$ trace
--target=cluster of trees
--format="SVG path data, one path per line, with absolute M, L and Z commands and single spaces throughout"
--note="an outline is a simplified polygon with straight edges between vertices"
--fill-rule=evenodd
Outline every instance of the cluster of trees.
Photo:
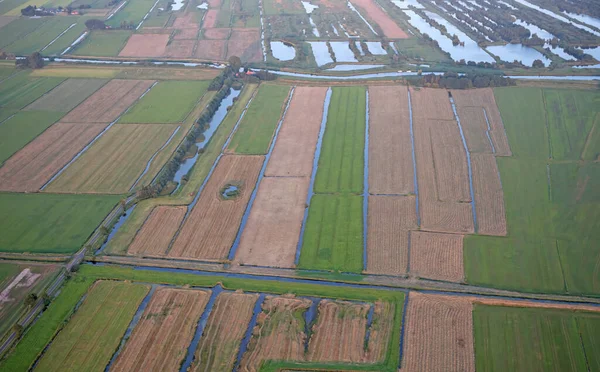
M 443 75 L 434 75 L 436 74 L 423 75 L 421 78 L 420 84 L 424 86 L 445 88 L 452 89 L 465 89 L 474 88 L 495 87 L 516 85 L 516 82 L 508 77 L 506 77 L 499 75 L 487 75 L 475 74 L 459 75 L 453 72 L 447 72 Z
M 104 21 L 97 19 L 90 19 L 85 21 L 85 26 L 90 30 L 101 30 L 106 29 L 106 25 Z
M 29 56 L 20 59 L 16 59 L 15 64 L 17 68 L 25 68 L 38 69 L 43 68 L 44 64 L 44 60 L 39 52 L 34 52 Z
M 33 5 L 34 6 L 30 5 L 20 10 L 23 16 L 33 17 L 34 16 L 52 16 L 55 14 L 54 13 L 47 11 L 42 8 L 37 8 L 37 6 Z

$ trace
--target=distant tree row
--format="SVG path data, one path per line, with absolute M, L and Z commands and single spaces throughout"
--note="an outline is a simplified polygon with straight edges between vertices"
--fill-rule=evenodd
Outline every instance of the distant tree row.
M 443 75 L 437 75 L 433 74 L 423 75 L 420 82 L 423 86 L 444 88 L 451 89 L 465 89 L 476 88 L 495 87 L 516 85 L 516 82 L 508 77 L 505 77 L 501 75 L 475 75 L 469 74 L 461 76 L 453 72 L 447 72 Z

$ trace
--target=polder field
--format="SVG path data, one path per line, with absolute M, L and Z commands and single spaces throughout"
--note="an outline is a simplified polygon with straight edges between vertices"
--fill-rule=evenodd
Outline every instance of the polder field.
M 586 1 L 507 0 L 496 4 L 487 1 L 383 0 L 240 1 L 90 0 L 36 4 L 22 0 L 0 0 L 0 76 L 0 371 L 468 371 L 600 371 L 600 91 L 595 80 L 600 14 Z M 51 13 L 34 18 L 20 14 L 30 4 Z M 57 10 L 70 4 L 71 14 Z M 38 66 L 37 51 L 46 59 Z

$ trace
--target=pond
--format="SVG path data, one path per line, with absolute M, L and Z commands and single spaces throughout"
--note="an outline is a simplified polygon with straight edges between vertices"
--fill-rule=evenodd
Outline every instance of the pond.
M 532 66 L 534 61 L 537 59 L 541 60 L 544 64 L 544 66 L 548 66 L 552 61 L 535 49 L 519 44 L 508 44 L 506 45 L 490 46 L 486 49 L 491 53 L 497 56 L 504 61 L 508 62 L 512 62 L 516 60 L 520 61 L 527 66 Z
M 337 42 L 331 41 L 330 44 L 332 48 L 337 62 L 358 62 L 349 46 L 349 42 L 345 41 L 343 42 Z
M 333 60 L 331 56 L 328 48 L 326 42 L 309 42 L 316 62 L 319 67 L 333 62 Z
M 588 15 L 584 14 L 580 14 L 570 13 L 566 11 L 563 11 L 563 14 L 567 15 L 569 17 L 577 20 L 590 26 L 600 29 L 600 19 L 592 17 Z
M 368 48 L 372 55 L 387 55 L 387 51 L 382 46 L 381 42 L 366 42 Z
M 392 3 L 401 9 L 409 9 L 409 6 L 412 6 L 418 9 L 424 9 L 424 6 L 421 4 L 416 0 L 392 0 Z
M 273 57 L 281 61 L 287 61 L 295 59 L 296 52 L 294 47 L 290 45 L 286 45 L 286 43 L 279 41 L 273 41 L 270 43 Z
M 600 32 L 594 30 L 589 27 L 578 24 L 573 22 L 567 18 L 557 14 L 549 10 L 540 7 L 525 0 L 513 0 L 525 6 L 536 10 L 551 17 L 561 21 L 565 23 L 571 24 L 573 26 L 589 32 L 597 36 L 600 36 Z
M 542 29 L 534 24 L 528 23 L 522 20 L 518 19 L 512 22 L 517 25 L 519 25 L 529 30 L 531 34 L 531 35 L 535 34 L 540 38 L 546 40 L 550 40 L 554 38 L 555 36 L 549 32 L 543 29 Z
M 225 199 L 229 199 L 234 198 L 239 195 L 239 190 L 240 190 L 238 186 L 231 184 L 229 184 L 222 188 L 221 192 L 221 196 Z

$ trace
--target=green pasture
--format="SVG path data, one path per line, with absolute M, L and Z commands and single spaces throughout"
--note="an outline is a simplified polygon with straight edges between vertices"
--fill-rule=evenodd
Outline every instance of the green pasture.
M 76 48 L 68 53 L 69 54 L 84 56 L 113 57 L 117 56 L 126 43 L 133 31 L 125 30 L 95 30 L 88 35 Z
M 0 251 L 9 252 L 64 253 L 72 253 L 81 248 L 86 240 L 120 199 L 120 196 L 86 195 L 62 195 L 35 193 L 26 194 L 0 193 L 0 208 L 3 212 L 0 216 L 0 228 L 3 232 L 0 236 Z
M 39 110 L 63 112 L 69 112 L 93 93 L 105 84 L 109 80 L 101 79 L 81 79 L 73 78 L 65 81 L 47 94 L 43 96 L 25 108 L 25 110 Z
M 0 83 L 0 108 L 5 109 L 20 109 L 28 105 L 36 100 L 41 96 L 54 88 L 65 80 L 62 78 L 47 77 L 41 78 L 32 78 L 24 73 L 18 73 Z
M 135 28 L 152 7 L 156 0 L 131 0 L 123 7 L 109 20 L 105 23 L 109 26 L 115 28 L 120 26 L 122 22 L 133 23 Z
M 26 17 L 22 17 L 11 22 L 0 29 L 0 49 L 4 50 L 12 44 L 25 38 L 29 34 L 33 32 L 38 28 L 43 26 L 48 21 L 50 17 L 32 18 Z M 4 3 L 0 3 L 1 6 Z
M 286 86 L 261 84 L 258 91 L 245 114 L 241 122 L 228 147 L 228 151 L 240 154 L 266 154 L 268 150 L 276 128 L 283 113 L 285 103 L 289 93 L 290 88 Z
M 93 17 L 78 17 L 76 26 L 71 28 L 56 40 L 44 50 L 41 53 L 48 56 L 60 55 L 76 40 L 81 36 L 86 29 L 85 22 L 88 18 L 89 19 Z
M 441 51 L 441 50 L 430 45 L 422 39 L 417 37 L 413 37 L 405 39 L 394 41 L 396 48 L 401 56 L 404 56 L 410 60 L 429 62 L 452 62 L 450 58 Z
M 0 15 L 4 15 L 13 9 L 14 9 L 20 6 L 20 4 L 24 4 L 26 0 L 5 0 L 1 2 L 0 3 Z
M 14 116 L 0 124 L 0 165 L 15 153 L 36 137 L 43 132 L 51 125 L 59 120 L 65 114 L 59 112 L 37 111 L 22 111 L 15 114 Z
M 338 87 L 331 89 L 333 90 L 328 112 L 327 121 L 319 161 L 319 166 L 316 176 L 314 188 L 316 193 L 362 193 L 363 189 L 366 101 L 366 92 L 365 87 L 358 86 L 354 87 Z
M 476 367 L 477 371 L 541 371 L 596 371 L 600 369 L 600 345 L 597 340 L 600 329 L 600 315 L 592 313 L 583 313 L 563 310 L 490 306 L 475 304 L 473 314 L 475 343 Z
M 16 40 L 11 44 L 5 47 L 4 50 L 18 55 L 28 55 L 36 51 L 40 52 L 44 55 L 50 55 L 46 50 L 42 51 L 42 49 L 73 24 L 81 23 L 84 27 L 80 27 L 80 31 L 78 35 L 73 37 L 68 41 L 67 46 L 71 44 L 82 32 L 85 27 L 82 20 L 78 17 L 60 16 L 48 17 L 49 19 L 34 30 L 26 35 Z M 61 36 L 57 41 L 66 36 L 66 34 Z M 22 18 L 14 22 L 21 22 Z M 70 30 L 74 30 L 75 26 Z M 1 34 L 3 29 L 0 29 Z
M 157 84 L 124 115 L 120 118 L 119 123 L 173 123 L 182 122 L 194 107 L 202 95 L 208 90 L 209 81 L 164 81 Z
M 298 268 L 307 269 L 316 269 L 360 273 L 363 269 L 363 201 L 362 196 L 346 195 L 330 195 L 316 194 L 311 199 Z

